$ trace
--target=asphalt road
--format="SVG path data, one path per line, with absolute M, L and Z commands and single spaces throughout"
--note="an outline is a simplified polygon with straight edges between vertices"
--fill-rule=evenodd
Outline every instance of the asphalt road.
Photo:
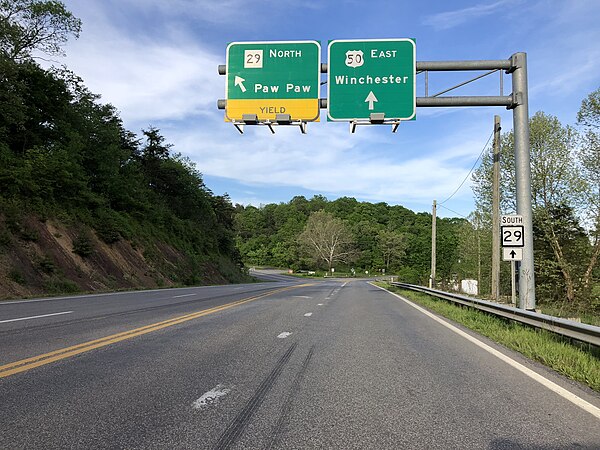
M 509 449 L 600 449 L 600 417 L 547 387 L 473 342 L 394 296 L 360 280 L 300 281 L 278 277 L 276 282 L 245 285 L 177 289 L 0 303 L 0 449 L 98 448 L 149 449 L 159 448 L 206 449 L 244 448 L 427 449 Z M 480 337 L 484 343 L 566 390 L 592 408 L 600 407 L 600 396 Z

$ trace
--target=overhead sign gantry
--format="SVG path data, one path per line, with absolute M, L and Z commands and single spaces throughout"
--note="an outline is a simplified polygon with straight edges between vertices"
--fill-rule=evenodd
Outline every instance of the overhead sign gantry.
M 414 48 L 414 41 L 406 39 L 356 41 L 332 41 L 328 51 L 330 70 L 326 64 L 320 64 L 320 44 L 315 41 L 232 43 L 227 50 L 227 65 L 219 65 L 219 73 L 227 76 L 226 99 L 217 100 L 218 109 L 226 109 L 226 119 L 232 122 L 241 133 L 243 124 L 266 125 L 273 131 L 273 125 L 299 124 L 304 133 L 307 121 L 318 120 L 318 108 L 327 108 L 329 119 L 351 122 L 351 132 L 360 124 L 392 124 L 392 131 L 396 130 L 400 122 L 414 117 L 414 107 L 450 107 L 503 106 L 513 111 L 517 213 L 522 219 L 523 230 L 518 239 L 522 246 L 522 262 L 519 267 L 519 286 L 520 308 L 535 310 L 535 276 L 533 256 L 533 239 L 527 72 L 527 53 L 518 52 L 503 60 L 431 61 L 414 61 L 414 57 L 399 57 Z M 428 94 L 428 76 L 430 72 L 450 72 L 454 71 L 489 71 L 484 74 L 433 95 Z M 451 96 L 443 95 L 466 84 L 497 72 L 501 74 L 499 96 Z M 425 96 L 414 98 L 415 73 L 425 73 Z M 319 99 L 320 73 L 328 73 L 328 98 Z M 513 92 L 509 95 L 503 95 L 502 71 L 511 75 Z M 306 43 L 307 51 L 290 47 L 294 43 Z M 286 50 L 299 52 L 293 59 Z M 308 59 L 308 48 L 312 48 L 313 55 Z M 514 260 L 519 252 L 510 255 Z M 305 71 L 309 75 L 299 77 Z M 379 88 L 385 89 L 379 96 Z M 267 65 L 267 55 L 271 60 Z M 413 70 L 409 65 L 412 59 Z

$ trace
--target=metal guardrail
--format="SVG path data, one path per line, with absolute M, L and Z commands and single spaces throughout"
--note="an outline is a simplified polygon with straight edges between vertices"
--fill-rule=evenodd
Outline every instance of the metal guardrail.
M 509 319 L 535 327 L 540 328 L 593 345 L 600 347 L 600 327 L 573 321 L 548 315 L 477 299 L 458 294 L 450 293 L 438 290 L 410 284 L 395 282 L 390 282 L 391 285 L 401 288 L 420 292 L 487 312 L 491 314 Z

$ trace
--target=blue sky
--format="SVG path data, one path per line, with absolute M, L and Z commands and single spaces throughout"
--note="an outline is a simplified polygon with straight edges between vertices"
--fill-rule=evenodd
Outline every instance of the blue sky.
M 68 43 L 66 57 L 55 61 L 75 71 L 92 91 L 102 95 L 102 101 L 117 106 L 127 128 L 137 132 L 151 125 L 159 128 L 175 150 L 191 158 L 203 174 L 206 185 L 216 194 L 228 193 L 234 203 L 257 205 L 290 201 L 293 196 L 322 194 L 331 200 L 346 195 L 360 200 L 402 205 L 415 211 L 430 211 L 433 199 L 442 202 L 450 196 L 466 177 L 491 134 L 494 114 L 500 115 L 504 132 L 512 129 L 512 113 L 502 108 L 417 108 L 417 121 L 402 123 L 394 135 L 388 126 L 359 127 L 355 134 L 350 134 L 348 124 L 326 122 L 326 111 L 321 109 L 321 123 L 308 123 L 308 134 L 302 135 L 296 127 L 279 127 L 274 136 L 264 127 L 247 127 L 244 135 L 240 135 L 216 107 L 216 100 L 225 96 L 225 77 L 218 75 L 217 66 L 225 63 L 226 44 L 236 41 L 318 40 L 322 46 L 322 62 L 326 62 L 329 39 L 415 38 L 417 45 L 417 61 L 488 59 L 507 59 L 515 52 L 523 51 L 528 53 L 530 116 L 540 110 L 558 117 L 563 123 L 573 124 L 582 99 L 600 86 L 600 1 L 594 0 L 402 1 L 313 1 L 267 0 L 252 2 L 237 0 L 65 0 L 66 6 L 84 22 L 81 37 Z M 468 215 L 474 208 L 469 179 L 459 191 L 438 210 L 441 216 Z M 439 92 L 477 74 L 465 72 L 451 74 L 429 73 L 430 93 Z M 454 95 L 499 95 L 499 74 L 455 91 Z M 417 79 L 417 96 L 424 96 L 422 74 Z M 505 95 L 511 91 L 510 76 L 504 76 Z

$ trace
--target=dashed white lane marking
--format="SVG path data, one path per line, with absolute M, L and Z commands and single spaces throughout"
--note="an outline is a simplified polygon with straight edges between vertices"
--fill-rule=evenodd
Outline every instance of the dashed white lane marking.
M 289 332 L 284 332 L 280 333 L 277 337 L 277 338 L 284 339 L 291 335 L 293 333 Z
M 115 292 L 96 294 L 83 295 L 63 297 L 51 297 L 27 300 L 5 301 L 0 301 L 0 306 L 8 305 L 12 304 L 31 303 L 51 301 L 78 300 L 76 299 L 92 299 L 102 297 L 132 295 L 154 293 L 163 293 L 170 290 L 191 289 L 189 288 L 174 288 L 172 289 L 158 289 L 138 291 L 129 291 Z M 223 288 L 219 285 L 212 286 L 203 286 L 197 289 L 199 290 Z
M 388 292 L 447 328 L 473 343 L 484 350 L 503 361 L 562 397 L 599 419 L 600 419 L 600 408 L 588 402 L 548 379 L 518 362 L 467 333 L 461 330 L 423 308 L 392 292 Z M 372 284 L 380 289 L 384 290 L 386 289 Z
M 216 403 L 220 397 L 227 395 L 231 390 L 230 388 L 225 388 L 223 385 L 219 384 L 209 391 L 205 393 L 199 398 L 192 403 L 192 409 L 202 409 Z
M 318 306 L 323 306 L 323 303 L 319 303 L 319 304 L 316 305 Z
M 304 314 L 305 317 L 309 317 L 312 316 L 313 313 L 311 312 Z
M 305 296 L 293 296 L 295 298 L 299 298 L 310 299 L 313 297 Z
M 192 293 L 188 294 L 185 294 L 171 297 L 174 298 L 179 298 L 191 296 L 196 295 L 197 294 Z
M 348 284 L 347 283 L 346 281 L 345 283 L 343 283 L 341 287 L 343 288 L 344 287 Z
M 54 316 L 63 315 L 73 313 L 73 311 L 64 311 L 66 312 L 61 312 L 42 315 L 41 315 L 19 318 L 4 320 L 0 321 L 0 323 L 4 323 L 20 321 L 34 319 L 49 317 Z

